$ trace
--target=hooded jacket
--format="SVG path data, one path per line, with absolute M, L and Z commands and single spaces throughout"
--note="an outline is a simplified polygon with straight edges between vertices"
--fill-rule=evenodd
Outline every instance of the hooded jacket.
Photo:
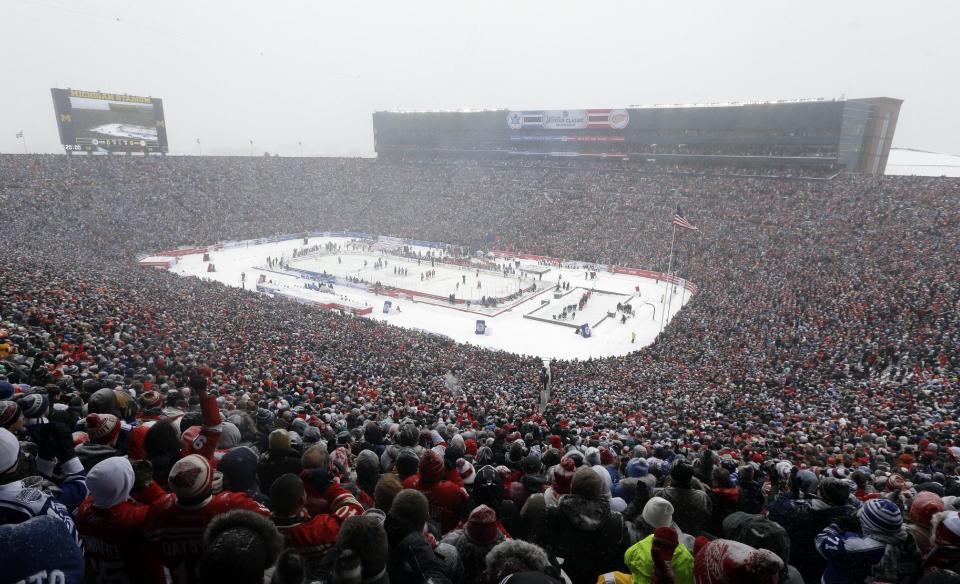
M 632 575 L 634 584 L 651 584 L 654 568 L 652 549 L 654 535 L 651 534 L 629 548 L 625 553 L 624 560 Z M 682 544 L 676 547 L 671 561 L 675 584 L 693 584 L 694 559 L 692 553 Z
M 534 540 L 546 550 L 555 564 L 557 558 L 564 558 L 562 568 L 574 584 L 593 584 L 599 574 L 616 570 L 623 571 L 624 565 L 623 559 L 630 542 L 625 521 L 619 513 L 611 512 L 607 499 L 591 500 L 572 493 L 562 496 L 557 507 L 547 507 L 544 512 L 535 531 Z

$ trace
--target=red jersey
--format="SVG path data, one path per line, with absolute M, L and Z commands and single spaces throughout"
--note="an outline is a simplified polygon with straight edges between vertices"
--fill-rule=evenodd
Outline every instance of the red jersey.
M 247 510 L 268 517 L 270 511 L 243 492 L 224 492 L 212 496 L 204 505 L 194 509 L 184 509 L 177 505 L 175 495 L 169 494 L 152 504 L 146 518 L 144 531 L 149 544 L 149 552 L 157 557 L 162 565 L 167 581 L 176 584 L 200 584 L 196 569 L 204 550 L 203 539 L 204 531 L 214 517 L 235 509 Z
M 84 544 L 87 578 L 91 582 L 109 582 L 113 584 L 122 584 L 144 582 L 156 579 L 155 575 L 150 576 L 144 558 L 144 523 L 150 507 L 130 501 L 120 503 L 108 509 L 97 508 L 93 504 L 92 497 L 88 496 L 75 511 L 75 522 Z M 154 564 L 149 571 L 156 571 L 160 567 Z
M 341 523 L 349 517 L 362 514 L 363 508 L 348 490 L 335 482 L 322 495 L 332 513 L 318 514 L 311 519 L 305 511 L 295 518 L 274 518 L 274 522 L 285 541 L 286 547 L 294 549 L 304 561 L 307 575 L 313 577 L 320 573 L 320 567 L 325 553 L 335 543 Z

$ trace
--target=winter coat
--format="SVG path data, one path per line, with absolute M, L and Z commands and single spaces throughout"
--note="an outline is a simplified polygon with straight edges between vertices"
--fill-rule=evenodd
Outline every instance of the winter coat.
M 523 475 L 519 480 L 510 484 L 509 489 L 509 497 L 515 504 L 518 508 L 522 508 L 527 499 L 532 495 L 544 492 L 546 483 L 545 477 L 540 475 Z
M 300 454 L 291 449 L 284 449 L 280 450 L 270 450 L 262 455 L 259 460 L 257 471 L 260 489 L 265 493 L 269 493 L 273 482 L 282 475 L 288 473 L 299 474 L 301 470 L 301 461 Z
M 77 447 L 75 451 L 85 471 L 89 471 L 93 466 L 102 461 L 112 457 L 123 456 L 116 448 L 104 444 L 88 443 L 84 443 Z
M 452 584 L 443 563 L 435 554 L 431 546 L 420 532 L 405 523 L 388 516 L 384 525 L 388 540 L 388 553 L 387 572 L 391 584 L 421 584 L 429 580 L 435 584 Z
M 877 581 L 900 584 L 908 584 L 915 581 L 919 575 L 920 557 L 917 545 L 911 534 L 903 528 L 897 535 L 866 534 L 846 532 L 832 524 L 815 537 L 815 544 L 818 551 L 828 562 L 822 578 L 823 584 L 846 584 L 867 583 Z
M 624 569 L 623 556 L 629 545 L 629 536 L 624 519 L 619 513 L 611 512 L 607 499 L 591 500 L 572 494 L 562 496 L 557 507 L 547 507 L 538 520 L 533 536 L 534 542 L 542 546 L 556 565 L 556 558 L 564 559 L 562 569 L 568 576 L 573 584 L 593 584 L 599 574 Z
M 502 532 L 498 532 L 496 540 L 488 545 L 479 545 L 470 540 L 462 529 L 456 529 L 443 537 L 442 543 L 448 544 L 456 548 L 462 568 L 461 584 L 476 584 L 485 568 L 486 556 L 492 548 L 506 539 Z
M 652 548 L 654 536 L 652 534 L 632 546 L 626 551 L 624 559 L 633 576 L 633 584 L 647 584 L 651 582 L 654 570 L 654 564 L 652 556 Z M 693 584 L 694 580 L 693 572 L 694 566 L 694 558 L 690 551 L 683 545 L 678 545 L 674 552 L 671 564 L 672 566 L 675 584 Z
M 816 550 L 815 537 L 838 518 L 854 515 L 857 509 L 850 505 L 833 506 L 818 498 L 808 499 L 798 499 L 789 494 L 783 494 L 772 502 L 768 508 L 768 518 L 782 526 L 789 534 L 791 543 L 789 564 L 797 567 L 806 582 L 818 582 L 826 564 L 826 559 Z
M 729 515 L 736 511 L 740 499 L 741 493 L 739 487 L 732 487 L 728 488 L 713 488 L 709 494 L 712 506 L 712 512 L 711 519 L 706 528 L 709 533 L 716 537 L 720 537 L 723 532 L 722 524 L 724 519 Z
M 684 533 L 697 536 L 705 529 L 711 519 L 712 511 L 712 503 L 708 494 L 700 489 L 672 487 L 656 489 L 654 496 L 662 497 L 671 503 L 674 508 L 673 520 Z

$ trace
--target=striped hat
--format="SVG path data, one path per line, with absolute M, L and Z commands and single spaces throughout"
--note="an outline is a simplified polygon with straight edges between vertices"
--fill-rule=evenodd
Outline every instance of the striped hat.
M 0 427 L 4 428 L 8 428 L 14 424 L 20 418 L 21 414 L 20 408 L 17 403 L 10 401 L 0 401 Z
M 26 418 L 39 418 L 47 413 L 48 405 L 48 398 L 46 394 L 40 393 L 33 393 L 21 397 L 18 402 L 23 413 Z
M 146 409 L 158 408 L 163 406 L 163 397 L 158 391 L 147 391 L 140 396 L 140 403 L 143 408 Z
M 116 438 L 120 431 L 120 424 L 118 418 L 111 414 L 104 414 L 90 413 L 86 419 L 86 432 L 92 442 L 103 444 L 107 444 Z
M 889 534 L 899 532 L 902 527 L 903 520 L 901 511 L 894 502 L 884 499 L 873 499 L 865 502 L 858 514 L 861 524 L 865 533 L 882 533 Z
M 213 480 L 213 472 L 209 463 L 203 456 L 192 454 L 181 459 L 174 464 L 169 473 L 168 484 L 177 497 L 178 503 L 182 505 L 185 499 L 189 503 L 195 503 L 199 499 L 210 494 Z

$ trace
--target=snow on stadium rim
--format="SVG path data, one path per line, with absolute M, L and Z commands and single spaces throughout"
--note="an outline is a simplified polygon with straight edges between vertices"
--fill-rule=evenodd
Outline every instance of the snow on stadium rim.
M 435 242 L 377 236 L 359 232 L 317 231 L 158 251 L 138 258 L 141 265 L 257 291 L 265 294 L 443 336 L 470 345 L 551 359 L 581 359 L 624 355 L 651 344 L 666 324 L 698 290 L 695 284 L 660 272 L 549 257 L 504 250 L 469 254 L 451 254 L 462 247 Z M 495 306 L 481 306 L 483 296 L 498 298 Z M 591 330 L 588 339 L 578 332 L 585 323 Z M 483 321 L 486 331 L 478 335 L 477 321 Z M 282 260 L 268 266 L 267 257 Z M 434 269 L 434 277 L 419 276 Z M 339 246 L 336 251 L 326 251 L 328 245 Z M 393 273 L 405 268 L 407 276 Z M 437 259 L 432 267 L 428 253 Z

